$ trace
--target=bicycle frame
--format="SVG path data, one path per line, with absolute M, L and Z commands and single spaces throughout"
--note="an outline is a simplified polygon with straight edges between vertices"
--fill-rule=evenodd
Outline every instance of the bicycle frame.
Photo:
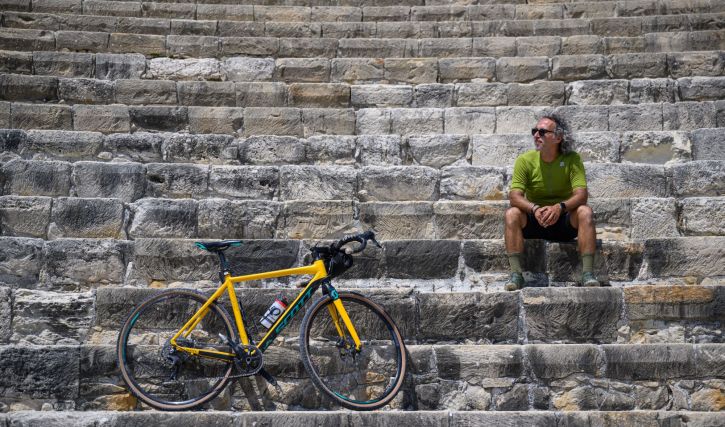
M 226 292 L 229 297 L 236 326 L 238 330 L 240 343 L 245 346 L 250 344 L 233 284 L 242 282 L 298 275 L 313 275 L 313 277 L 294 300 L 279 317 L 256 346 L 263 352 L 266 350 L 300 310 L 310 299 L 314 292 L 328 276 L 326 268 L 323 260 L 317 260 L 313 264 L 306 266 L 240 276 L 231 276 L 227 271 L 224 275 L 224 280 L 222 284 L 202 306 L 170 340 L 173 347 L 180 351 L 203 357 L 233 361 L 237 354 L 207 349 L 201 349 L 185 347 L 176 342 L 179 337 L 187 338 L 206 315 L 210 306 Z M 361 343 L 353 324 L 333 287 L 330 295 L 333 300 L 333 306 L 328 307 L 335 326 L 342 339 L 346 336 L 342 325 L 348 330 L 357 350 L 361 350 Z

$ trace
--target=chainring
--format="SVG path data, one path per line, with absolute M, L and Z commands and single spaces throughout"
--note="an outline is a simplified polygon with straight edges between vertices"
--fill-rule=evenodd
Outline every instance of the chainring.
M 256 346 L 248 345 L 239 345 L 242 354 L 238 354 L 234 364 L 240 372 L 237 376 L 251 376 L 257 374 L 262 369 L 264 364 L 263 353 Z

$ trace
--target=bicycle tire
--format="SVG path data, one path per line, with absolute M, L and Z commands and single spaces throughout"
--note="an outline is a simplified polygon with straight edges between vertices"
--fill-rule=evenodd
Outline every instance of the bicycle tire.
M 181 366 L 177 378 L 170 378 L 174 366 L 169 355 L 168 341 L 208 299 L 204 296 L 192 290 L 169 290 L 149 297 L 135 307 L 123 324 L 117 343 L 117 358 L 120 371 L 131 393 L 143 402 L 156 409 L 176 411 L 192 409 L 211 401 L 226 387 L 234 363 L 178 353 Z M 234 329 L 225 308 L 213 303 L 209 311 L 199 325 L 195 328 L 190 337 L 199 348 L 212 348 L 219 351 L 235 353 L 217 334 L 222 332 L 227 337 L 234 337 Z
M 362 295 L 351 292 L 339 292 L 339 297 L 349 315 L 364 348 L 357 354 L 339 347 L 339 335 L 331 320 L 327 307 L 334 301 L 329 295 L 321 298 L 309 309 L 302 322 L 300 337 L 300 351 L 303 363 L 313 383 L 337 404 L 350 409 L 359 410 L 374 410 L 386 405 L 397 395 L 404 381 L 407 362 L 407 356 L 404 341 L 396 325 L 383 308 Z M 348 337 L 346 340 L 350 345 L 353 341 Z M 373 372 L 378 368 L 385 372 Z

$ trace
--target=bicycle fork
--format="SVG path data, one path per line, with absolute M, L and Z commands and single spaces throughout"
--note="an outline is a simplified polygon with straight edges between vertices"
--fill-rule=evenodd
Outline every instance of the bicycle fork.
M 355 352 L 360 352 L 362 348 L 362 344 L 349 316 L 342 303 L 336 290 L 331 284 L 328 283 L 323 286 L 323 293 L 328 295 L 333 299 L 332 304 L 327 307 L 336 329 L 340 337 L 340 343 L 345 349 L 349 350 L 349 346 L 346 340 L 346 329 L 354 343 Z

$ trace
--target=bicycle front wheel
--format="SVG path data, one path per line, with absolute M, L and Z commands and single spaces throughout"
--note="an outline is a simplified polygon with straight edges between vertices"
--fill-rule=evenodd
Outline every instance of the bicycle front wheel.
M 405 376 L 407 357 L 403 339 L 397 327 L 390 317 L 380 306 L 361 295 L 350 292 L 340 292 L 339 297 L 362 343 L 361 351 L 355 350 L 353 340 L 347 328 L 339 321 L 340 330 L 332 319 L 338 313 L 329 294 L 317 301 L 304 317 L 300 338 L 300 349 L 303 363 L 315 385 L 334 401 L 344 407 L 357 410 L 375 410 L 387 404 L 396 396 L 401 387 Z
M 133 310 L 124 323 L 117 342 L 117 360 L 123 378 L 133 395 L 153 408 L 164 410 L 185 410 L 204 404 L 218 395 L 226 385 L 233 367 L 233 362 L 212 358 L 206 358 L 175 350 L 169 341 L 207 300 L 204 296 L 190 290 L 169 290 L 147 298 Z M 177 342 L 187 347 L 230 353 L 235 353 L 219 336 L 220 332 L 231 339 L 234 330 L 228 314 L 222 307 L 212 304 L 206 314 L 190 335 Z

